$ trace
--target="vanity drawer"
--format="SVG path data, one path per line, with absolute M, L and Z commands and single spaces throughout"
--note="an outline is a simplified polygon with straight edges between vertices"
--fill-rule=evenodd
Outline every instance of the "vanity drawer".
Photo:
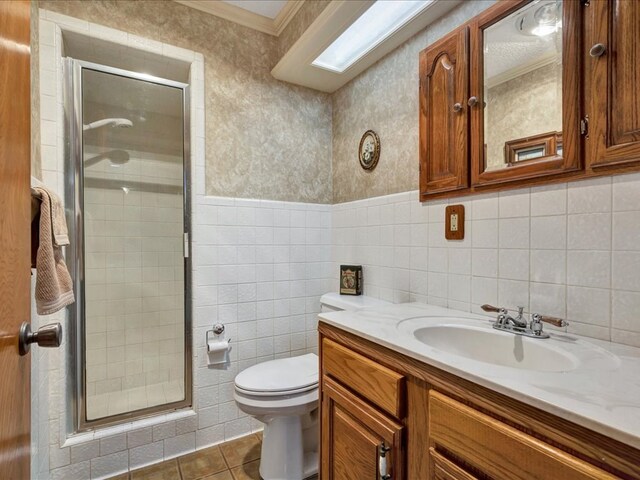
M 465 463 L 493 478 L 515 479 L 554 478 L 566 480 L 582 480 L 591 479 L 606 480 L 618 478 L 594 466 L 531 436 L 440 393 L 432 390 L 429 394 L 428 427 L 430 443 L 435 450 L 443 449 L 448 451 Z
M 324 338 L 322 344 L 323 372 L 327 375 L 331 376 L 396 418 L 402 418 L 404 412 L 405 378 L 402 374 L 398 373 L 331 340 Z

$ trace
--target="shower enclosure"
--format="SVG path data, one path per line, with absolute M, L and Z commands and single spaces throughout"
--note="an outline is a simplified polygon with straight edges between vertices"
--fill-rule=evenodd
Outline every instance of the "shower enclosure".
M 186 84 L 72 59 L 65 59 L 67 134 L 68 144 L 66 172 L 70 172 L 66 193 L 68 210 L 72 208 L 73 220 L 69 224 L 73 241 L 67 255 L 74 279 L 77 302 L 70 318 L 72 385 L 77 431 L 191 405 L 190 270 L 189 247 L 189 90 Z

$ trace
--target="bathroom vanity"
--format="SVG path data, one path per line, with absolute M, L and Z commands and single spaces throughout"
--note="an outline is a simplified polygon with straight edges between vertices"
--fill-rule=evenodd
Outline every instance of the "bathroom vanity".
M 492 318 L 416 303 L 355 311 L 320 314 L 321 436 L 321 479 L 412 479 L 465 480 L 490 478 L 511 479 L 640 479 L 640 349 L 574 336 L 555 329 L 549 339 L 528 338 L 492 329 Z

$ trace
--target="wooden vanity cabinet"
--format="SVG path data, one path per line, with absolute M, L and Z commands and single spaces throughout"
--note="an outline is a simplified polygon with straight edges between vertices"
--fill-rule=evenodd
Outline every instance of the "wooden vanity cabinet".
M 321 386 L 321 429 L 323 433 L 321 440 L 321 478 L 334 480 L 381 479 L 389 474 L 389 480 L 403 478 L 405 461 L 403 446 L 404 427 L 401 420 L 404 412 L 404 376 L 330 339 L 322 339 L 321 344 L 322 357 L 321 366 L 322 379 Z
M 320 337 L 321 403 L 321 479 L 380 480 L 380 445 L 388 448 L 386 472 L 391 480 L 476 480 L 498 479 L 583 480 L 640 479 L 640 451 L 612 439 L 428 365 L 321 322 L 319 326 Z
M 403 455 L 402 448 L 402 438 L 403 426 L 367 403 L 330 378 L 324 376 L 323 381 L 322 412 L 322 428 L 325 433 L 322 443 L 322 478 L 334 480 L 377 479 L 387 475 L 391 478 L 402 478 Z M 380 463 L 382 456 L 386 464 L 381 473 Z
M 593 0 L 586 10 L 587 35 L 585 53 L 587 80 L 585 95 L 585 112 L 588 119 L 588 133 L 585 143 L 587 166 L 594 173 L 607 173 L 613 167 L 638 167 L 640 163 L 640 92 L 638 88 L 640 79 L 640 4 L 637 0 Z

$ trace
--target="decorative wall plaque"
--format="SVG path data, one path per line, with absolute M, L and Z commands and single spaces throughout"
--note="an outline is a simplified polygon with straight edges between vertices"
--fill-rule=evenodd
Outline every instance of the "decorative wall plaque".
M 359 160 L 363 169 L 368 170 L 373 170 L 376 166 L 378 162 L 380 154 L 380 141 L 378 135 L 373 130 L 369 130 L 364 133 L 361 139 L 359 147 Z
M 362 265 L 340 265 L 340 294 L 347 295 L 362 295 Z

